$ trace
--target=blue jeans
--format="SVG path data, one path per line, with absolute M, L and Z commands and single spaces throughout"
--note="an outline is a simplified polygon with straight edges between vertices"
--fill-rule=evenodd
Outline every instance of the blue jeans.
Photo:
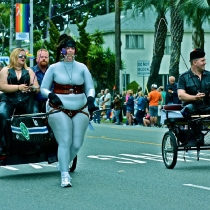
M 111 109 L 107 111 L 106 112 L 107 119 L 111 120 L 110 119 Z M 105 108 L 110 108 L 112 107 L 108 105 L 107 104 Z
M 93 119 L 96 124 L 96 119 L 97 121 L 100 125 L 100 118 L 101 112 L 96 112 L 96 114 L 94 114 L 94 119 Z
M 120 125 L 120 121 L 119 117 L 120 115 L 120 110 L 115 110 L 116 124 L 119 125 Z

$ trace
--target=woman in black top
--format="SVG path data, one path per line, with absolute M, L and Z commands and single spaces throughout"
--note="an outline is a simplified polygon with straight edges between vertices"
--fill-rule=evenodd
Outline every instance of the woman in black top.
M 13 50 L 10 56 L 10 61 L 9 65 L 3 68 L 0 72 L 0 89 L 3 93 L 1 94 L 0 111 L 0 148 L 3 143 L 3 136 L 7 119 L 11 117 L 15 111 L 17 114 L 27 114 L 32 113 L 33 107 L 29 106 L 29 102 L 31 98 L 31 93 L 39 93 L 39 86 L 33 70 L 27 67 L 26 62 L 26 54 L 25 49 L 17 48 Z

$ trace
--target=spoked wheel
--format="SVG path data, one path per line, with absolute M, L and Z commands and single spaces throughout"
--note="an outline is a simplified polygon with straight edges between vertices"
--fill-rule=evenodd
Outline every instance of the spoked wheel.
M 175 166 L 177 162 L 177 159 L 178 149 L 175 135 L 171 132 L 170 131 L 166 132 L 163 138 L 162 143 L 162 155 L 165 166 L 169 169 L 173 169 Z
M 74 172 L 74 171 L 76 168 L 77 160 L 77 156 L 76 156 L 71 163 L 69 170 L 70 172 Z

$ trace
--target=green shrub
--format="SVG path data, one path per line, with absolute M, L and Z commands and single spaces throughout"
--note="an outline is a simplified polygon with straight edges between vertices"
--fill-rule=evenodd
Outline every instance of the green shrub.
M 127 90 L 133 90 L 134 93 L 136 93 L 138 89 L 139 84 L 135 81 L 133 81 L 127 85 Z

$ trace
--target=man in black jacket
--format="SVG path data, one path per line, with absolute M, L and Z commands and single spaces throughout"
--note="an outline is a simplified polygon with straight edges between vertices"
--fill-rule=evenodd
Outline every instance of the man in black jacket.
M 170 76 L 169 78 L 169 82 L 166 87 L 166 104 L 170 105 L 171 104 L 180 104 L 180 101 L 178 97 L 177 88 L 177 83 L 175 82 L 175 78 L 174 76 Z

